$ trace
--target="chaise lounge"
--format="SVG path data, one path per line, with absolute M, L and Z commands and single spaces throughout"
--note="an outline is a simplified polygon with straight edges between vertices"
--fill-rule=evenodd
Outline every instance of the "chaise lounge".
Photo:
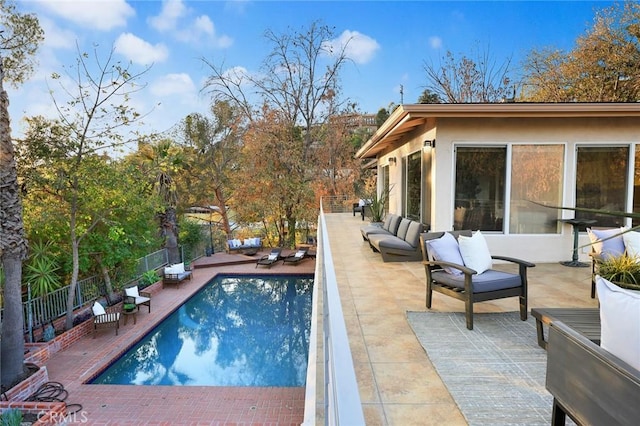
M 291 264 L 296 265 L 298 264 L 307 257 L 308 249 L 306 248 L 302 248 L 293 253 L 288 255 L 283 258 L 283 264 Z
M 269 254 L 263 256 L 257 260 L 256 265 L 256 269 L 259 265 L 266 266 L 269 268 L 278 261 L 282 259 L 281 254 L 282 248 L 273 248 Z

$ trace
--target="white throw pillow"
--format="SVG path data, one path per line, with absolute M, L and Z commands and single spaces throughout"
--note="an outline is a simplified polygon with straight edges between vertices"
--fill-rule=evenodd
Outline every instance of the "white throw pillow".
M 268 260 L 276 260 L 278 258 L 278 254 L 276 253 L 272 253 L 268 255 Z
M 164 272 L 166 274 L 177 274 L 176 269 L 173 265 L 171 266 L 165 267 Z
M 106 312 L 103 306 L 97 300 L 92 307 L 92 311 L 95 316 L 102 315 L 104 315 Z
M 179 263 L 172 265 L 172 267 L 174 271 L 173 273 L 180 274 L 185 272 L 184 263 Z
M 461 255 L 458 243 L 456 239 L 452 234 L 445 232 L 443 236 L 439 238 L 427 241 L 429 250 L 429 254 L 433 256 L 434 260 L 444 261 L 461 265 L 464 265 L 464 261 Z M 447 272 L 454 275 L 458 275 L 463 274 L 461 270 L 445 266 L 442 267 Z
M 620 228 L 602 229 L 602 230 L 587 228 L 587 232 L 595 253 L 605 257 L 611 256 L 614 257 L 620 256 L 625 252 L 625 247 L 622 233 L 627 229 L 622 227 Z
M 488 246 L 484 237 L 480 231 L 476 231 L 471 237 L 461 236 L 458 237 L 458 242 L 461 256 L 464 261 L 464 265 L 474 270 L 479 274 L 484 272 L 492 267 L 492 261 Z
M 621 288 L 597 275 L 596 282 L 598 297 L 600 304 L 601 334 L 601 347 L 640 371 L 640 292 Z
M 137 286 L 133 286 L 135 287 L 126 288 L 125 291 L 126 296 L 133 297 L 139 297 L 139 293 L 138 288 Z
M 305 253 L 305 251 L 300 250 L 296 252 L 294 256 L 296 258 L 300 258 L 304 257 Z
M 625 233 L 622 235 L 626 251 L 628 256 L 632 257 L 636 257 L 639 262 L 640 260 L 640 232 L 631 231 Z

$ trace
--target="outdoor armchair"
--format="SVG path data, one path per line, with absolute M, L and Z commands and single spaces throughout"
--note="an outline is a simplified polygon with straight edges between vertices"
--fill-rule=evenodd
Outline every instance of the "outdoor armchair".
M 474 234 L 470 231 L 453 231 L 451 232 L 432 232 L 422 233 L 420 239 L 426 278 L 426 307 L 431 309 L 433 292 L 437 292 L 465 302 L 466 325 L 469 330 L 473 330 L 473 303 L 510 297 L 519 297 L 520 320 L 526 321 L 527 317 L 527 268 L 536 266 L 532 263 L 508 257 L 490 255 L 483 236 L 478 232 Z M 517 274 L 500 271 L 492 268 L 492 260 L 499 260 L 519 265 Z
M 115 333 L 117 336 L 118 333 L 120 316 L 120 312 L 114 312 L 111 310 L 107 311 L 97 300 L 92 307 L 94 331 L 93 334 L 94 339 L 98 328 L 115 328 Z
M 130 287 L 124 289 L 124 303 L 130 303 L 134 304 L 138 307 L 141 305 L 146 305 L 148 308 L 149 313 L 151 308 L 150 306 L 151 294 L 148 292 L 140 292 L 137 285 Z

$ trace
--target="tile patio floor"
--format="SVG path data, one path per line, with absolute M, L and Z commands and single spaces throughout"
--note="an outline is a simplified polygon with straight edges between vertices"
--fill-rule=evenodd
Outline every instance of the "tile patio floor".
M 406 321 L 406 311 L 424 311 L 424 272 L 421 263 L 385 263 L 363 242 L 359 231 L 362 221 L 349 213 L 327 214 L 327 223 L 354 364 L 367 425 L 465 425 L 465 421 Z M 144 310 L 137 316 L 137 323 L 122 327 L 117 338 L 111 330 L 102 330 L 94 340 L 90 336 L 54 356 L 47 365 L 50 380 L 61 382 L 69 392 L 68 403 L 82 403 L 86 418 L 85 425 L 198 425 L 213 424 L 244 425 L 293 425 L 302 422 L 304 405 L 304 388 L 242 388 L 88 385 L 83 384 L 103 365 L 116 356 L 219 272 L 253 273 L 314 272 L 314 261 L 305 261 L 297 266 L 279 264 L 270 269 L 255 268 L 253 264 L 233 264 L 234 255 L 218 253 L 199 262 L 218 264 L 195 269 L 193 280 L 177 288 L 167 287 L 153 297 L 151 314 Z M 569 268 L 556 264 L 542 264 L 530 270 L 529 307 L 597 307 L 597 302 L 589 297 L 590 287 L 589 268 Z M 512 311 L 517 309 L 516 298 L 476 304 L 476 312 Z M 433 304 L 434 311 L 463 311 L 462 303 L 435 293 Z

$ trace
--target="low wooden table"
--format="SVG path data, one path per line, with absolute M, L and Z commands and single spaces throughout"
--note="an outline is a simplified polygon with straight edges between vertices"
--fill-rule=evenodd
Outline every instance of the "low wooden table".
M 596 344 L 600 345 L 601 331 L 599 308 L 533 308 L 531 311 L 532 316 L 536 319 L 536 324 L 538 343 L 541 348 L 547 349 L 547 342 L 544 335 L 544 325 L 548 326 L 552 321 L 560 321 L 584 336 Z
M 128 320 L 128 317 L 131 316 L 133 317 L 133 321 L 134 325 L 136 324 L 136 320 L 137 314 L 140 308 L 136 305 L 135 309 L 128 311 L 123 309 L 122 312 L 124 319 L 124 325 L 126 325 Z

